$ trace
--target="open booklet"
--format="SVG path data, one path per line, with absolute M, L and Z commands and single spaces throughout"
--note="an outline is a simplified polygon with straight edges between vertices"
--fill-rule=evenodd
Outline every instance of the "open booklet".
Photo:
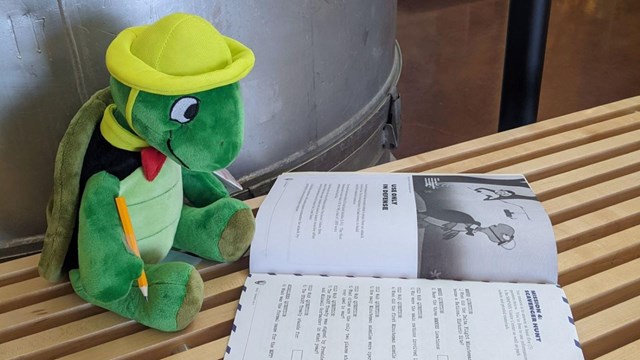
M 250 256 L 250 275 L 243 290 L 225 359 L 437 359 L 583 359 L 567 299 L 557 285 L 557 258 L 554 236 L 549 218 L 522 175 L 448 175 L 344 173 L 289 173 L 279 177 L 260 209 Z

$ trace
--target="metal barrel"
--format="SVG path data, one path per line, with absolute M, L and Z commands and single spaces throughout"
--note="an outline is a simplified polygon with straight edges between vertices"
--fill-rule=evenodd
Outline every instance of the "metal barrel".
M 58 144 L 76 110 L 96 91 L 108 85 L 108 75 L 104 62 L 105 50 L 117 33 L 127 27 L 151 23 L 169 13 L 184 12 L 198 14 L 211 22 L 223 33 L 251 47 L 257 57 L 254 69 L 241 83 L 245 107 L 245 142 L 239 157 L 229 169 L 248 188 L 239 197 L 248 197 L 264 193 L 275 175 L 288 170 L 353 170 L 384 161 L 389 157 L 389 148 L 396 144 L 399 127 L 399 103 L 395 88 L 400 72 L 401 56 L 395 40 L 396 16 L 396 0 L 304 0 L 236 1 L 70 0 L 4 0 L 0 4 L 5 20 L 0 27 L 0 40 L 5 48 L 0 54 L 0 104 L 3 114 L 0 120 L 0 193 L 4 195 L 0 211 L 0 246 L 6 247 L 9 239 L 42 233 L 45 228 L 45 207 L 52 188 L 53 163 Z

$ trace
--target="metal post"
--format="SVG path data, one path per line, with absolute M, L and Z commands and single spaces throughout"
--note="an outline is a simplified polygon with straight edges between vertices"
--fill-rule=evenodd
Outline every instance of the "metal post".
M 499 125 L 499 132 L 535 122 L 537 116 L 541 84 L 551 0 L 510 0 L 505 55 Z

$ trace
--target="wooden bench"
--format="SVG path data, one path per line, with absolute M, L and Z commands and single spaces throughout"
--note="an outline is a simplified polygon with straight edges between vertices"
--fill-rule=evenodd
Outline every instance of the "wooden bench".
M 546 209 L 554 225 L 559 255 L 559 280 L 570 301 L 586 359 L 638 359 L 640 348 L 640 115 L 640 96 L 433 151 L 372 168 L 366 171 L 430 172 L 525 173 Z M 200 271 L 205 281 L 205 300 L 200 314 L 188 328 L 178 333 L 164 333 L 152 330 L 86 303 L 74 294 L 69 283 L 50 284 L 38 277 L 36 269 L 39 254 L 0 264 L 0 358 L 48 358 L 59 357 L 83 359 L 114 358 L 208 358 L 219 359 L 223 357 L 241 288 L 248 273 L 246 257 L 237 263 L 202 266 Z M 256 210 L 262 198 L 247 201 Z

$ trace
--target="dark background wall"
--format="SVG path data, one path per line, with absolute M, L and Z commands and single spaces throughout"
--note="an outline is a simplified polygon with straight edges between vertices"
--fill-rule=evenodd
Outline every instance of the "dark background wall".
M 497 130 L 508 7 L 508 0 L 398 0 L 397 38 L 402 49 L 404 62 L 399 87 L 403 100 L 403 130 L 401 144 L 394 154 L 399 158 L 408 156 L 493 133 Z M 629 97 L 640 95 L 640 0 L 553 0 L 552 5 L 538 117 L 539 121 Z

